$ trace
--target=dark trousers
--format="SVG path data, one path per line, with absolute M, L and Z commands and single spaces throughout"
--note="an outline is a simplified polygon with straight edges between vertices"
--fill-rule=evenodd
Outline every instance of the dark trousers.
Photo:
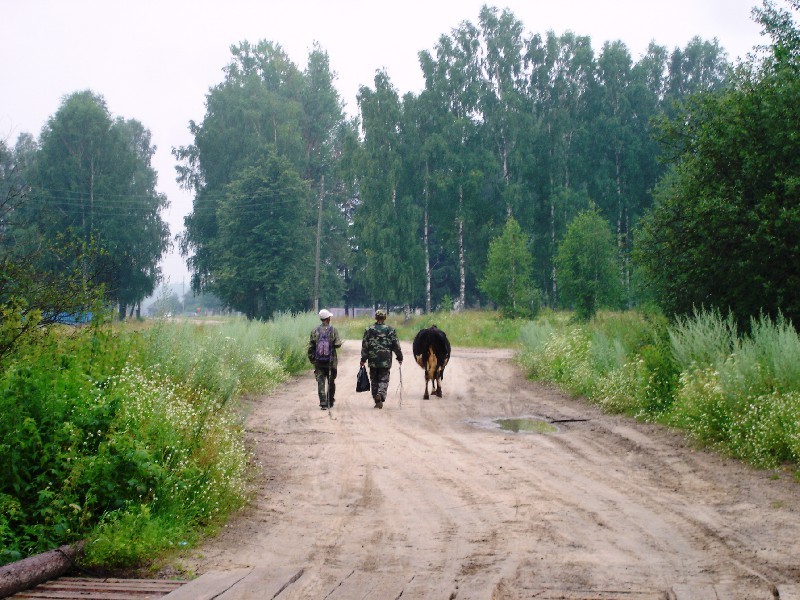
M 388 385 L 389 384 L 390 368 L 370 367 L 369 371 L 370 373 L 371 390 L 373 398 L 377 401 L 379 396 L 382 402 L 386 400 Z
M 335 399 L 335 381 L 337 374 L 337 369 L 328 366 L 324 366 L 315 365 L 314 373 L 318 387 L 318 394 L 320 406 L 327 406 L 329 401 L 332 406 Z M 327 390 L 327 400 L 326 397 L 326 388 Z

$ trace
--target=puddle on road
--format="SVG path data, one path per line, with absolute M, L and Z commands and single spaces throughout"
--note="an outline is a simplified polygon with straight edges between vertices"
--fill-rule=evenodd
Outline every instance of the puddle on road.
M 522 431 L 540 433 L 544 434 L 557 432 L 558 430 L 555 426 L 543 420 L 528 418 L 503 418 L 493 420 L 502 430 L 514 432 L 516 433 Z
M 526 417 L 502 418 L 496 418 L 492 417 L 468 422 L 472 426 L 484 429 L 498 430 L 506 432 L 519 433 L 530 433 L 549 434 L 558 433 L 560 430 L 557 426 L 550 423 L 548 419 L 538 416 L 524 416 Z

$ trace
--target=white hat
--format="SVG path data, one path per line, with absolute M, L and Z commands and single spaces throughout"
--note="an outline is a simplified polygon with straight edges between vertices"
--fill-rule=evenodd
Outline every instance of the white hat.
M 326 309 L 322 309 L 319 313 L 319 318 L 322 320 L 328 319 L 332 317 L 333 316 L 331 312 Z

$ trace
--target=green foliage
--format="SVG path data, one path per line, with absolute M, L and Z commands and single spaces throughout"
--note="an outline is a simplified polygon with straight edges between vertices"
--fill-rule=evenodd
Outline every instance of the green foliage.
M 320 234 L 320 288 L 324 302 L 340 302 L 343 285 L 338 275 L 352 259 L 348 242 L 346 203 L 352 201 L 352 178 L 339 159 L 355 136 L 354 126 L 345 122 L 327 55 L 316 46 L 309 55 L 307 71 L 301 72 L 279 45 L 263 41 L 252 46 L 248 41 L 231 48 L 232 58 L 225 70 L 225 80 L 210 91 L 203 123 L 193 124 L 194 144 L 174 151 L 180 162 L 179 178 L 185 187 L 195 193 L 192 213 L 186 217 L 186 229 L 180 240 L 181 251 L 188 259 L 194 292 L 212 292 L 251 318 L 269 319 L 275 311 L 302 311 L 313 306 L 315 283 L 314 247 L 317 235 L 317 211 L 311 211 L 312 199 L 323 206 Z
M 185 527 L 184 516 L 180 512 L 154 516 L 150 504 L 135 504 L 125 509 L 106 513 L 94 531 L 92 542 L 87 548 L 81 564 L 88 567 L 121 568 L 141 564 L 146 557 L 187 546 L 196 540 L 196 534 Z
M 79 539 L 87 539 L 87 562 L 92 565 L 129 566 L 145 563 L 182 541 L 190 544 L 205 527 L 212 527 L 246 500 L 249 457 L 244 445 L 241 419 L 232 400 L 235 395 L 269 390 L 305 365 L 305 340 L 313 320 L 310 315 L 296 318 L 286 316 L 266 325 L 236 320 L 215 327 L 161 322 L 151 327 L 115 331 L 100 327 L 77 329 L 70 335 L 51 335 L 23 348 L 0 374 L 0 495 L 0 564 Z
M 671 116 L 689 93 L 724 85 L 728 66 L 720 45 L 697 38 L 671 52 L 653 43 L 637 63 L 621 41 L 593 45 L 591 38 L 571 33 L 525 34 L 523 25 L 510 11 L 483 6 L 474 23 L 466 21 L 439 37 L 433 48 L 419 53 L 424 90 L 404 95 L 393 86 L 390 72 L 381 71 L 358 91 L 358 116 L 347 122 L 332 84 L 333 72 L 327 54 L 315 45 L 302 71 L 275 42 L 242 43 L 234 47 L 222 81 L 209 91 L 206 113 L 201 123 L 190 123 L 194 143 L 176 150 L 181 182 L 196 195 L 180 248 L 189 261 L 194 291 L 213 291 L 222 281 L 253 270 L 255 261 L 270 261 L 268 246 L 222 258 L 221 208 L 228 184 L 261 160 L 268 146 L 289 162 L 311 192 L 312 208 L 321 208 L 319 273 L 309 267 L 309 254 L 297 254 L 284 268 L 294 274 L 294 286 L 276 309 L 298 311 L 320 304 L 357 306 L 376 303 L 433 309 L 446 294 L 459 310 L 483 302 L 489 244 L 497 234 L 496 226 L 511 214 L 531 241 L 531 284 L 504 307 L 512 314 L 525 315 L 539 303 L 553 307 L 558 304 L 562 277 L 554 265 L 558 244 L 577 212 L 593 198 L 602 217 L 615 225 L 620 277 L 628 305 L 640 296 L 631 262 L 632 230 L 652 203 L 651 190 L 665 169 L 652 135 L 651 119 L 665 113 Z M 313 213 L 297 228 L 290 210 L 275 216 L 302 244 L 314 248 L 317 221 Z
M 800 219 L 800 208 L 796 202 L 800 164 L 800 96 L 798 30 L 791 16 L 767 3 L 759 18 L 772 39 L 772 55 L 763 62 L 740 66 L 733 75 L 733 83 L 721 91 L 695 96 L 673 120 L 663 123 L 659 131 L 665 147 L 672 150 L 675 166 L 656 188 L 656 207 L 644 221 L 637 243 L 636 257 L 661 306 L 669 314 L 690 315 L 697 305 L 732 313 L 739 327 L 746 327 L 751 317 L 764 313 L 774 318 L 780 313 L 793 321 L 800 319 L 800 301 L 795 291 L 800 283 L 800 268 L 796 259 L 800 249 L 796 234 Z
M 670 341 L 675 359 L 681 371 L 686 371 L 696 368 L 716 367 L 727 359 L 738 345 L 738 332 L 736 324 L 731 315 L 726 318 L 722 317 L 718 311 L 695 311 L 691 317 L 678 317 L 670 331 Z
M 595 206 L 577 215 L 570 224 L 564 239 L 559 246 L 556 261 L 559 275 L 560 295 L 565 304 L 574 306 L 578 319 L 590 320 L 601 306 L 615 308 L 620 302 L 620 278 L 613 235 L 607 222 L 600 214 Z
M 417 178 L 409 179 L 403 169 L 404 158 L 413 156 L 414 137 L 400 135 L 412 109 L 401 101 L 387 74 L 379 71 L 375 77 L 375 91 L 363 86 L 359 90 L 358 99 L 364 133 L 364 146 L 359 155 L 358 178 L 360 193 L 360 201 L 353 215 L 353 229 L 358 240 L 356 257 L 358 269 L 356 278 L 364 288 L 370 300 L 412 305 L 418 300 L 424 282 L 423 249 L 419 241 L 422 222 L 422 211 L 413 199 L 419 196 Z
M 289 162 L 269 148 L 263 160 L 237 174 L 227 188 L 225 196 L 219 203 L 217 209 L 218 232 L 211 246 L 217 266 L 214 289 L 227 305 L 245 314 L 248 318 L 269 319 L 273 313 L 285 308 L 304 306 L 310 291 L 300 283 L 308 280 L 308 257 L 313 255 L 309 238 L 303 234 L 310 207 L 307 187 Z
M 13 153 L 0 140 L 0 189 L 5 195 L 0 198 L 0 366 L 14 353 L 29 343 L 34 343 L 62 316 L 79 314 L 88 311 L 99 315 L 97 304 L 103 291 L 87 281 L 86 273 L 80 266 L 98 256 L 94 245 L 68 241 L 61 234 L 43 238 L 36 230 L 35 220 L 32 216 L 32 203 L 27 193 L 28 163 L 37 150 L 31 140 L 22 139 Z
M 522 319 L 508 319 L 503 314 L 492 311 L 469 310 L 454 312 L 437 312 L 426 315 L 416 316 L 397 327 L 399 338 L 411 341 L 420 329 L 429 327 L 434 324 L 446 333 L 452 346 L 505 348 L 518 346 L 521 329 L 526 321 Z
M 578 324 L 565 317 L 540 319 L 527 325 L 522 332 L 523 348 L 520 359 L 530 376 L 556 382 L 572 393 L 584 395 L 607 410 L 662 422 L 685 429 L 698 441 L 762 467 L 772 467 L 784 461 L 800 465 L 800 423 L 797 418 L 800 407 L 800 337 L 788 321 L 761 317 L 750 324 L 748 336 L 738 336 L 733 318 L 724 319 L 714 311 L 698 313 L 669 327 L 663 317 L 634 313 L 602 314 L 590 323 Z
M 528 248 L 528 239 L 515 219 L 509 215 L 502 234 L 490 242 L 487 260 L 487 265 L 481 285 L 482 291 L 501 308 L 506 316 L 527 318 L 534 317 L 541 307 L 541 292 L 534 287 L 532 280 L 532 258 Z
M 125 315 L 126 307 L 140 302 L 152 293 L 161 276 L 159 264 L 162 255 L 170 246 L 169 229 L 159 214 L 168 204 L 165 196 L 156 191 L 156 174 L 150 163 L 155 149 L 150 145 L 151 133 L 135 120 L 113 119 L 102 97 L 88 90 L 68 95 L 43 129 L 28 178 L 30 201 L 25 227 L 35 224 L 38 236 L 45 240 L 63 235 L 69 245 L 97 245 L 102 252 L 81 256 L 79 261 L 67 263 L 50 260 L 43 266 L 59 275 L 66 269 L 80 269 L 89 286 L 103 285 L 107 300 L 119 305 L 121 315 Z

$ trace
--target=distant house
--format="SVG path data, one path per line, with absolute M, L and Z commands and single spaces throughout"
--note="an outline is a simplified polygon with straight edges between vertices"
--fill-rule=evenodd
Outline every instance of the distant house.
M 372 316 L 373 312 L 373 308 L 369 307 L 351 307 L 347 309 L 339 307 L 329 308 L 334 317 L 342 317 L 357 318 L 365 315 Z
M 46 315 L 45 318 L 55 323 L 76 326 L 90 323 L 93 317 L 92 312 L 84 311 L 74 313 L 64 312 L 58 313 L 51 317 Z

